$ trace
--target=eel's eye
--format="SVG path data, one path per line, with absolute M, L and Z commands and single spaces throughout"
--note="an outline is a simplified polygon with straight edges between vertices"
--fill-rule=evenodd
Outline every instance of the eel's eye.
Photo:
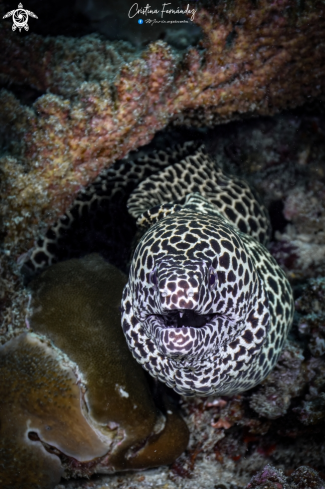
M 157 275 L 156 273 L 156 269 L 154 269 L 154 270 L 150 272 L 149 279 L 150 283 L 156 287 L 157 287 L 158 283 Z
M 210 287 L 213 288 L 214 288 L 216 281 L 216 276 L 214 272 L 210 269 L 209 282 Z

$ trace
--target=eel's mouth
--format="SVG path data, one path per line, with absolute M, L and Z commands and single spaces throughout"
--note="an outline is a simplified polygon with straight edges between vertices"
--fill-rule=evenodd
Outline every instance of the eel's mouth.
M 209 314 L 201 315 L 196 313 L 192 310 L 174 310 L 176 311 L 171 311 L 166 314 L 162 315 L 157 315 L 156 318 L 159 319 L 160 325 L 166 328 L 179 328 L 186 327 L 201 328 L 212 321 L 216 314 Z
M 148 316 L 147 320 L 143 323 L 148 337 L 153 341 L 160 354 L 175 357 L 193 356 L 197 357 L 208 352 L 211 348 L 215 348 L 218 336 L 218 324 L 220 320 L 217 314 L 206 314 L 204 315 L 198 314 L 192 310 L 175 310 L 164 314 Z

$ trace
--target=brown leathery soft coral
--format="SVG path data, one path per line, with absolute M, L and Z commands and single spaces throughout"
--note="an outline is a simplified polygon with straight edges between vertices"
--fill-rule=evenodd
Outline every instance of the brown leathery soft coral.
M 52 348 L 47 340 L 31 333 L 24 333 L 0 347 L 0 393 L 1 397 L 0 416 L 1 435 L 0 442 L 1 465 L 0 470 L 0 482 L 2 488 L 46 489 L 51 488 L 60 481 L 63 470 L 55 448 L 69 457 L 82 461 L 87 461 L 104 455 L 109 448 L 108 437 L 104 444 L 87 422 L 81 411 L 80 404 L 80 391 L 73 368 L 60 352 Z
M 163 394 L 154 401 L 143 370 L 134 360 L 126 345 L 120 324 L 119 302 L 126 279 L 119 270 L 108 264 L 98 255 L 93 254 L 79 260 L 71 260 L 54 265 L 32 282 L 32 311 L 28 323 L 33 332 L 24 333 L 0 347 L 0 393 L 2 401 L 0 408 L 0 451 L 1 455 L 0 480 L 5 488 L 44 489 L 52 488 L 59 482 L 61 477 L 88 476 L 94 473 L 108 473 L 130 469 L 139 469 L 172 463 L 186 447 L 188 440 L 188 429 L 173 403 Z
M 119 306 L 126 277 L 119 270 L 105 262 L 99 255 L 94 254 L 81 259 L 62 262 L 51 267 L 31 283 L 33 297 L 31 305 L 33 310 L 29 323 L 35 332 L 45 335 L 72 360 L 78 365 L 86 390 L 84 397 L 89 415 L 99 426 L 120 426 L 122 439 L 106 463 L 114 470 L 125 468 L 134 468 L 171 463 L 183 450 L 187 445 L 188 430 L 181 418 L 170 410 L 165 420 L 155 405 L 142 368 L 134 360 L 128 349 L 122 332 Z M 141 440 L 144 444 L 139 451 L 138 446 Z M 138 447 L 135 453 L 131 450 L 134 446 Z M 150 445 L 158 445 L 153 450 Z M 175 428 L 177 436 L 172 433 Z

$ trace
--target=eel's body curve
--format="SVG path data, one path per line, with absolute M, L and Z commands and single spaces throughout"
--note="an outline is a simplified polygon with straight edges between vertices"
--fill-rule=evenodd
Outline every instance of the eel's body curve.
M 122 307 L 122 326 L 129 347 L 135 359 L 153 376 L 183 395 L 233 395 L 255 386 L 265 378 L 276 363 L 291 325 L 293 314 L 293 301 L 291 287 L 285 275 L 266 248 L 270 228 L 266 210 L 256 199 L 246 182 L 226 175 L 214 165 L 201 147 L 192 155 L 144 180 L 132 193 L 128 202 L 129 212 L 136 218 L 139 228 L 144 231 L 133 256 L 128 282 L 123 292 Z
M 291 325 L 293 314 L 292 292 L 287 278 L 265 247 L 270 234 L 270 225 L 267 212 L 244 180 L 224 174 L 195 142 L 131 159 L 121 160 L 98 176 L 94 183 L 80 193 L 71 209 L 38 240 L 34 248 L 20 260 L 20 265 L 26 278 L 32 277 L 55 262 L 83 256 L 88 253 L 99 252 L 105 259 L 123 270 L 127 270 L 127 258 L 135 230 L 132 217 L 136 219 L 140 238 L 131 263 L 128 283 L 124 290 L 122 302 L 122 327 L 129 347 L 134 357 L 149 373 L 180 393 L 188 395 L 234 394 L 248 389 L 262 381 L 276 363 Z

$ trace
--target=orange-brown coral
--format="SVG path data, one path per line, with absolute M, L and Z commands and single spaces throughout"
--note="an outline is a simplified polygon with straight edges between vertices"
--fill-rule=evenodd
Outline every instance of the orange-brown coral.
M 41 38 L 33 34 L 23 40 L 4 29 L 0 39 L 0 64 L 4 78 L 16 83 L 28 84 L 42 91 L 53 92 L 42 96 L 30 107 L 23 106 L 7 91 L 2 92 L 3 122 L 12 126 L 13 138 L 17 140 L 14 158 L 2 158 L 3 183 L 1 193 L 4 200 L 2 208 L 8 243 L 13 240 L 20 241 L 20 250 L 28 248 L 39 230 L 52 223 L 67 209 L 79 189 L 93 179 L 103 167 L 149 141 L 155 132 L 173 120 L 178 123 L 212 124 L 246 115 L 272 114 L 280 109 L 300 105 L 324 92 L 325 69 L 323 44 L 325 35 L 323 2 L 305 1 L 301 9 L 293 0 L 251 2 L 246 0 L 241 2 L 221 2 L 214 6 L 205 7 L 198 5 L 195 21 L 204 31 L 203 49 L 192 47 L 181 57 L 162 41 L 154 42 L 137 57 L 132 49 L 98 40 L 93 36 L 77 39 Z

